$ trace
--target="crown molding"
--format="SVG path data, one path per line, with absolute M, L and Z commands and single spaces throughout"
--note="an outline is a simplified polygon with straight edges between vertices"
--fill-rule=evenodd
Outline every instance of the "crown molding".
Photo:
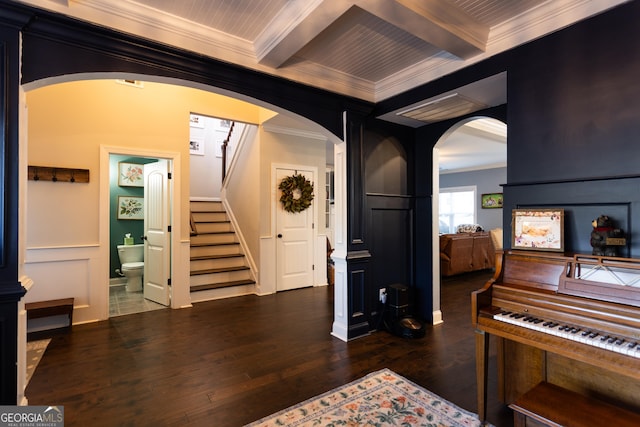
M 554 32 L 578 22 L 604 12 L 609 9 L 629 1 L 629 0 L 568 0 L 548 2 L 540 6 L 492 28 L 486 51 L 495 54 L 507 50 Z
M 292 128 L 275 125 L 268 124 L 264 123 L 266 124 L 261 125 L 266 132 L 275 133 L 293 136 L 311 139 L 319 140 L 324 142 L 328 141 L 327 137 L 322 134 L 317 132 L 313 132 L 306 130 Z

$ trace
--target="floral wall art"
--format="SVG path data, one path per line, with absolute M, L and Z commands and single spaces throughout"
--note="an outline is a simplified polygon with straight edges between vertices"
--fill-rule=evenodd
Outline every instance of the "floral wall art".
M 119 186 L 142 187 L 144 186 L 144 182 L 143 165 L 131 163 L 123 162 L 119 162 L 119 173 L 118 184 Z
M 118 196 L 118 207 L 117 218 L 119 219 L 144 220 L 143 212 L 144 213 L 144 197 L 124 196 Z

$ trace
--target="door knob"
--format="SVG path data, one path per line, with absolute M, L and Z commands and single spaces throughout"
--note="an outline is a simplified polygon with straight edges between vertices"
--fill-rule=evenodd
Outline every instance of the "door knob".
M 282 234 L 278 234 L 277 237 L 278 238 L 282 238 Z
M 147 240 L 147 236 L 145 235 L 140 237 L 142 238 L 141 239 L 146 241 Z

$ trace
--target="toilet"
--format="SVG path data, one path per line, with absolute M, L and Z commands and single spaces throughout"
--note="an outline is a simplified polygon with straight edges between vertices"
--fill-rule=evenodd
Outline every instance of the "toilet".
M 121 265 L 120 274 L 126 277 L 126 290 L 129 292 L 137 292 L 142 291 L 142 279 L 144 268 L 144 244 L 138 244 L 134 245 L 118 245 L 117 248 L 119 258 Z

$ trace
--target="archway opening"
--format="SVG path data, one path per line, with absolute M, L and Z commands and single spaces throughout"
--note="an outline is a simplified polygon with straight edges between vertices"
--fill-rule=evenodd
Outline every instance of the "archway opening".
M 456 233 L 458 225 L 464 224 L 479 227 L 484 230 L 502 229 L 503 215 L 501 206 L 483 206 L 482 201 L 491 197 L 493 201 L 502 195 L 501 185 L 506 181 L 507 127 L 504 122 L 490 117 L 472 117 L 459 121 L 443 134 L 434 147 L 433 156 L 432 240 L 433 244 L 433 324 L 441 323 L 443 319 L 440 303 L 440 292 L 443 270 L 441 260 L 440 235 Z M 463 274 L 467 272 L 447 269 L 446 274 Z M 440 194 L 446 194 L 442 199 Z
M 138 147 L 123 150 L 128 154 L 162 157 L 166 157 L 165 152 L 171 152 L 174 160 L 174 167 L 182 162 L 186 166 L 185 160 L 189 155 L 188 119 L 188 113 L 192 111 L 207 111 L 207 106 L 214 105 L 210 97 L 224 92 L 225 104 L 230 111 L 234 102 L 249 102 L 272 113 L 269 117 L 258 113 L 255 120 L 238 117 L 243 121 L 260 124 L 269 123 L 271 133 L 280 132 L 301 138 L 321 140 L 322 150 L 322 163 L 326 160 L 324 144 L 334 144 L 343 143 L 336 136 L 320 126 L 294 113 L 263 103 L 238 95 L 232 99 L 228 98 L 232 94 L 206 86 L 178 80 L 147 76 L 118 73 L 105 73 L 103 74 L 71 75 L 34 82 L 24 86 L 25 93 L 23 98 L 24 104 L 29 104 L 29 96 L 37 91 L 50 89 L 66 83 L 75 83 L 88 84 L 100 80 L 107 81 L 110 86 L 94 98 L 98 104 L 105 104 L 115 92 L 127 90 L 140 94 L 144 89 L 136 88 L 127 88 L 115 84 L 115 79 L 122 79 L 147 82 L 149 86 L 162 84 L 168 86 L 167 90 L 177 92 L 178 88 L 204 92 L 198 95 L 199 104 L 183 109 L 176 121 L 185 132 L 168 135 L 153 130 L 153 124 L 167 123 L 169 119 L 163 111 L 168 109 L 159 107 L 162 102 L 151 103 L 147 110 L 153 110 L 152 120 L 141 120 L 139 116 L 136 123 L 136 114 L 129 114 L 130 121 L 121 116 L 117 118 L 115 112 L 112 121 L 103 126 L 104 130 L 116 126 L 124 126 L 119 137 L 110 136 L 105 132 L 95 132 L 94 122 L 89 120 L 89 114 L 67 115 L 73 122 L 66 122 L 68 128 L 73 128 L 77 138 L 77 145 L 72 146 L 69 138 L 58 138 L 53 140 L 53 133 L 40 136 L 41 141 L 47 144 L 47 150 L 58 150 L 54 161 L 61 163 L 66 162 L 88 164 L 90 169 L 99 170 L 105 169 L 100 164 L 99 147 L 112 147 L 114 152 L 123 152 L 122 147 Z M 106 286 L 97 283 L 108 277 L 105 250 L 107 240 L 104 236 L 102 223 L 107 209 L 98 208 L 103 192 L 97 182 L 101 180 L 98 174 L 93 174 L 91 184 L 81 188 L 76 183 L 75 190 L 71 195 L 82 193 L 85 201 L 93 201 L 88 215 L 84 209 L 75 225 L 84 227 L 81 232 L 51 237 L 60 240 L 67 238 L 61 243 L 44 241 L 42 235 L 37 235 L 38 240 L 21 232 L 22 246 L 29 252 L 46 245 L 52 254 L 52 260 L 57 255 L 53 252 L 82 252 L 70 254 L 68 262 L 73 263 L 78 257 L 86 261 L 79 273 L 96 270 L 99 274 L 88 274 L 96 283 L 87 284 L 83 281 L 82 296 L 85 301 L 81 308 L 85 309 L 86 318 L 82 318 L 78 312 L 78 318 L 88 321 L 103 319 L 108 317 Z M 175 237 L 173 247 L 177 259 L 188 253 L 187 239 L 179 236 L 188 236 L 188 228 L 183 220 L 173 230 Z M 175 308 L 189 306 L 189 288 L 179 291 L 173 289 L 172 304 Z M 174 194 L 176 204 L 173 208 L 174 214 L 183 210 L 185 196 L 189 198 L 189 190 L 180 183 L 176 183 L 177 188 L 183 187 L 182 200 Z M 23 209 L 23 230 L 26 223 L 39 224 L 39 219 L 32 216 L 38 212 L 34 209 Z M 181 278 L 173 282 L 188 283 L 188 272 L 182 263 L 176 263 L 174 271 Z M 275 123 L 268 120 L 279 115 L 286 116 L 292 120 L 285 123 L 281 120 Z M 27 273 L 38 274 L 34 269 L 45 266 L 42 262 L 39 266 L 26 266 Z M 173 99 L 173 104 L 180 103 L 181 97 L 174 94 L 165 99 Z M 31 160 L 37 160 L 28 154 L 20 157 L 25 163 Z M 86 99 L 86 96 L 70 96 L 57 99 Z M 33 132 L 19 132 L 29 136 L 30 141 L 36 136 Z M 25 140 L 20 146 L 27 152 L 29 143 Z M 29 121 L 36 119 L 35 111 L 30 111 Z M 339 207 L 344 202 L 336 196 L 335 202 Z M 94 114 L 92 120 L 107 116 Z M 139 131 L 143 124 L 148 132 Z M 127 129 L 138 129 L 137 132 L 126 132 Z M 322 248 L 324 253 L 326 241 L 322 240 Z M 20 184 L 25 190 L 27 185 L 26 181 Z M 83 106 L 77 106 L 79 113 L 83 111 Z M 23 126 L 28 127 L 29 122 L 23 120 Z M 82 133 L 86 137 L 80 142 Z M 345 181 L 341 177 L 337 183 Z M 57 126 L 64 127 L 61 121 Z M 345 169 L 339 168 L 337 174 Z M 181 218 L 189 217 L 186 213 Z M 98 288 L 102 292 L 94 292 Z M 58 105 L 60 111 L 63 106 Z

